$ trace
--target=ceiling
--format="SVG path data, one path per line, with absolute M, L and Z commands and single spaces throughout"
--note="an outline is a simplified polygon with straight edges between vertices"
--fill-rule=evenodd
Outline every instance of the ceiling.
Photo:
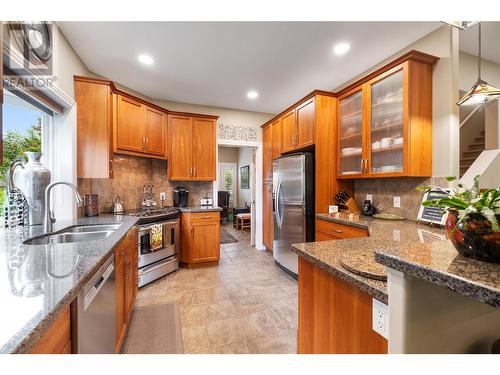
M 482 22 L 482 58 L 500 64 L 500 47 L 499 43 L 500 39 L 500 22 Z M 476 56 L 478 55 L 478 27 L 476 26 L 466 31 L 460 31 L 459 40 L 460 50 Z
M 331 90 L 441 26 L 440 22 L 59 22 L 59 26 L 75 50 L 90 70 L 155 99 L 271 113 L 279 112 L 314 89 Z M 351 43 L 351 50 L 343 56 L 333 54 L 333 46 L 340 42 Z M 150 54 L 156 60 L 152 66 L 143 66 L 136 57 L 142 53 Z M 260 94 L 257 99 L 251 100 L 246 97 L 248 90 L 255 90 Z

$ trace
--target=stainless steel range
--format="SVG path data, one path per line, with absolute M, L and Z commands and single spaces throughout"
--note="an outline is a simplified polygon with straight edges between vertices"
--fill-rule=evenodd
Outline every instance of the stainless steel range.
M 125 214 L 139 217 L 138 226 L 138 250 L 139 260 L 138 265 L 139 287 L 143 286 L 161 277 L 177 270 L 179 266 L 178 256 L 180 235 L 179 230 L 179 221 L 180 209 L 173 207 L 167 207 L 158 209 L 143 209 L 125 212 Z

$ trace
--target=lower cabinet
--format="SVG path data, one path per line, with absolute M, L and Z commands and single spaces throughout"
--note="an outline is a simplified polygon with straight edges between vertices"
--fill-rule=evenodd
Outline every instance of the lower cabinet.
M 352 226 L 332 222 L 325 220 L 320 219 L 316 219 L 315 226 L 315 241 L 321 241 L 352 238 L 367 237 L 369 232 L 366 229 L 356 228 Z
M 200 213 L 182 213 L 181 218 L 181 254 L 180 259 L 183 266 L 190 268 L 218 265 L 220 257 L 220 212 L 204 212 Z
M 115 282 L 116 304 L 116 341 L 115 352 L 120 352 L 131 315 L 138 288 L 137 270 L 138 266 L 137 241 L 137 232 L 136 228 L 132 228 L 127 234 L 126 238 L 119 244 L 115 250 Z
M 298 353 L 303 354 L 386 354 L 388 349 L 387 340 L 372 330 L 372 297 L 354 286 L 332 275 L 302 258 L 299 258 L 298 271 L 298 322 L 297 343 Z
M 46 332 L 31 349 L 31 354 L 71 354 L 71 320 L 70 307 L 68 306 L 52 324 Z

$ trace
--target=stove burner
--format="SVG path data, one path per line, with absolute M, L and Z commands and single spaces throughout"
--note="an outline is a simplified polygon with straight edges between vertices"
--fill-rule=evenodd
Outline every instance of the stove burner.
M 156 209 L 144 209 L 128 213 L 132 216 L 141 217 L 146 217 L 157 216 L 167 214 L 174 214 L 179 213 L 179 209 L 172 207 L 164 207 L 166 208 Z
M 139 219 L 138 224 L 143 224 L 156 222 L 164 220 L 173 219 L 178 218 L 180 214 L 180 209 L 176 207 L 164 207 L 162 208 L 143 208 L 135 210 L 130 210 L 123 213 L 124 214 L 140 218 Z

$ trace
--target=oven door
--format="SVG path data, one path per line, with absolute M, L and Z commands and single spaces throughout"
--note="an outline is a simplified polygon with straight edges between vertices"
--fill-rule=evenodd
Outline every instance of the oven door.
M 138 266 L 140 268 L 176 254 L 178 253 L 179 231 L 179 223 L 178 219 L 177 219 L 144 225 L 139 227 L 138 248 L 139 261 Z M 151 232 L 155 232 L 155 225 L 160 225 L 162 229 L 161 242 L 158 246 L 158 237 L 155 241 Z M 152 242 L 156 242 L 155 249 L 152 245 Z

